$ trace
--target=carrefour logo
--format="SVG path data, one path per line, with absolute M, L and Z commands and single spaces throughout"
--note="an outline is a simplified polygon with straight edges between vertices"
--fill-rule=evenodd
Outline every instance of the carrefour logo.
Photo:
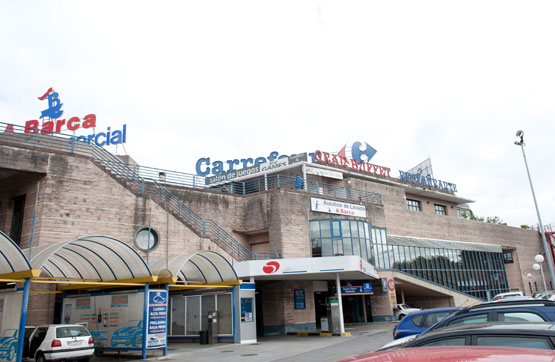
M 366 142 L 362 143 L 357 141 L 352 143 L 352 147 L 348 148 L 346 143 L 340 151 L 339 151 L 337 155 L 343 157 L 347 159 L 352 159 L 358 162 L 369 162 L 371 158 L 375 155 L 377 151 L 371 146 Z
M 278 271 L 280 267 L 280 264 L 276 261 L 270 261 L 264 265 L 262 269 L 264 273 L 269 274 L 274 273 Z

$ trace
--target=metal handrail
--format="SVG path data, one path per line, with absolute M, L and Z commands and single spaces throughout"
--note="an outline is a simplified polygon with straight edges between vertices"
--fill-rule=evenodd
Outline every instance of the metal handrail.
M 37 129 L 7 124 L 0 121 L 0 125 L 4 125 L 4 131 L 0 133 L 0 140 L 6 140 L 59 150 L 92 157 L 109 171 L 124 180 L 137 191 L 144 193 L 149 193 L 156 196 L 181 218 L 187 222 L 201 234 L 205 235 L 225 250 L 230 252 L 237 260 L 247 260 L 264 256 L 271 258 L 279 258 L 279 253 L 267 253 L 253 252 L 249 250 L 212 220 L 203 218 L 196 213 L 156 180 L 152 179 L 146 179 L 139 175 L 135 166 L 124 163 L 120 159 L 101 147 L 76 140 L 76 136 L 59 133 L 43 132 Z M 152 170 L 156 170 L 151 168 L 145 168 Z

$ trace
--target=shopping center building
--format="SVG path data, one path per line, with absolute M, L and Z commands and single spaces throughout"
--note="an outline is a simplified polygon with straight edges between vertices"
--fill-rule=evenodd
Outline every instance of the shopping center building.
M 399 171 L 369 162 L 368 145 L 353 144 L 337 153 L 318 149 L 284 156 L 275 151 L 265 157 L 211 161 L 209 157 L 198 159 L 196 175 L 139 165 L 129 156 L 115 156 L 96 144 L 50 132 L 30 132 L 22 127 L 0 123 L 0 229 L 23 249 L 78 239 L 88 235 L 110 236 L 135 248 L 150 265 L 172 254 L 213 251 L 223 256 L 233 265 L 238 277 L 254 287 L 256 298 L 243 306 L 242 321 L 252 321 L 259 335 L 326 329 L 322 324 L 332 305 L 338 301 L 345 323 L 389 321 L 396 318 L 396 305 L 402 302 L 423 308 L 453 305 L 464 306 L 487 300 L 497 293 L 520 290 L 529 295 L 541 288 L 541 281 L 532 269 L 534 255 L 545 253 L 538 231 L 468 219 L 472 200 L 458 195 L 456 184 L 423 173 Z M 173 293 L 169 335 L 177 337 L 199 336 L 204 310 L 217 308 L 215 301 L 226 291 L 198 291 Z M 56 322 L 59 301 L 55 293 L 30 296 L 28 324 Z M 547 233 L 548 241 L 553 252 L 552 235 Z M 546 274 L 548 289 L 553 283 Z M 228 299 L 224 308 L 232 308 Z

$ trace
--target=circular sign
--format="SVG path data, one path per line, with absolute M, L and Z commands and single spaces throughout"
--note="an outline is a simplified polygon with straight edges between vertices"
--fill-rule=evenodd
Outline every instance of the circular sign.
M 392 291 L 395 289 L 395 284 L 393 280 L 394 279 L 389 279 L 387 283 L 388 288 L 391 292 Z

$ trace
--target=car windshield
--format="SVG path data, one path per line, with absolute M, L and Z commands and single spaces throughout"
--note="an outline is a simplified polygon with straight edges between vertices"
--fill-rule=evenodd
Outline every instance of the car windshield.
M 17 329 L 7 329 L 2 333 L 2 337 L 15 337 L 17 333 Z

